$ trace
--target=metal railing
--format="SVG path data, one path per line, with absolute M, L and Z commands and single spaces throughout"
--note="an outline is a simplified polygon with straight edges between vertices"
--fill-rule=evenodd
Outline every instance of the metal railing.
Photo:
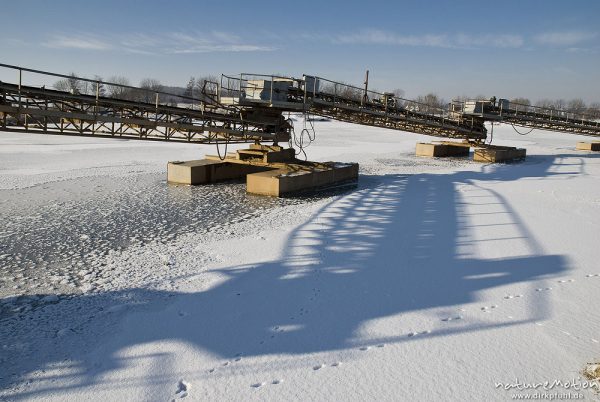
M 157 107 L 161 105 L 179 107 L 183 104 L 185 107 L 202 109 L 207 105 L 220 106 L 215 104 L 210 98 L 201 98 L 172 93 L 156 88 L 146 88 L 101 80 L 56 73 L 0 63 L 0 68 L 15 71 L 17 78 L 16 82 L 20 92 L 23 86 L 34 86 L 38 87 L 42 90 L 53 88 L 57 82 L 55 78 L 66 79 L 72 88 L 71 94 L 76 95 L 87 95 L 94 96 L 98 102 L 101 98 L 107 98 L 125 101 L 132 101 L 153 104 Z M 28 73 L 36 77 L 36 79 L 27 80 L 24 73 Z M 102 88 L 111 92 L 104 95 L 100 92 Z M 22 107 L 21 101 L 18 108 Z
M 525 116 L 529 115 L 535 117 L 546 119 L 551 121 L 556 120 L 591 126 L 595 126 L 600 127 L 600 116 L 596 116 L 586 113 L 576 112 L 555 108 L 530 105 L 508 101 L 508 108 L 505 107 L 505 99 L 500 99 L 496 106 L 492 101 L 479 99 L 471 99 L 462 101 L 452 101 L 450 108 L 455 112 L 465 112 L 465 106 L 467 102 L 478 102 L 484 105 L 493 106 L 495 111 L 500 117 L 505 116 Z M 484 110 L 482 105 L 482 112 L 478 114 L 484 114 Z
M 390 93 L 369 90 L 341 82 L 333 81 L 322 77 L 305 75 L 304 82 L 307 82 L 306 77 L 309 77 L 313 83 L 313 89 L 307 88 L 307 95 L 314 93 L 318 86 L 317 94 L 320 93 L 332 96 L 334 100 L 350 100 L 356 102 L 360 102 L 361 106 L 366 107 L 370 106 L 383 107 L 385 112 L 397 110 L 409 111 L 437 117 L 443 117 L 447 116 L 447 110 L 438 106 L 396 96 Z

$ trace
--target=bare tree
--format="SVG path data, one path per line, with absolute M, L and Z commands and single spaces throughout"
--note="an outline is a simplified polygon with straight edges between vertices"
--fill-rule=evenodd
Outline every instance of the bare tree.
M 126 77 L 118 76 L 112 76 L 107 80 L 112 84 L 118 84 L 116 85 L 107 84 L 108 95 L 113 98 L 126 99 L 130 99 L 132 94 L 131 88 L 125 88 L 118 85 L 130 86 L 130 81 Z
M 80 81 L 75 73 L 71 73 L 69 77 L 58 81 L 53 84 L 54 88 L 60 91 L 68 92 L 72 94 L 80 94 L 83 88 L 82 81 Z
M 163 88 L 162 84 L 158 80 L 150 78 L 146 78 L 141 80 L 139 86 L 141 90 L 135 91 L 135 99 L 143 102 L 150 103 L 155 101 L 156 92 L 162 92 Z
M 570 112 L 578 114 L 582 114 L 586 110 L 586 106 L 585 102 L 581 99 L 574 99 L 570 101 L 569 101 L 567 105 L 567 110 Z
M 428 113 L 439 113 L 440 109 L 444 109 L 447 103 L 437 95 L 438 94 L 430 93 L 423 96 L 417 96 L 416 102 L 418 103 L 417 108 L 419 112 Z
M 190 77 L 190 78 L 186 86 L 186 88 L 183 95 L 186 97 L 188 97 L 193 98 L 195 93 L 196 81 L 197 80 L 193 77 Z
M 213 95 L 217 94 L 218 88 L 218 78 L 214 75 L 208 75 L 204 76 L 201 76 L 195 79 L 196 92 L 197 96 L 201 99 L 205 99 L 206 95 Z
M 589 104 L 586 112 L 589 116 L 590 117 L 594 119 L 600 119 L 600 104 L 599 102 L 595 102 L 590 104 Z
M 555 109 L 559 110 L 563 110 L 566 109 L 566 101 L 563 99 L 557 99 L 555 100 L 554 101 L 554 105 Z
M 521 97 L 517 97 L 510 100 L 510 103 L 512 103 L 529 106 L 531 105 L 531 101 L 529 99 Z
M 395 90 L 394 88 L 391 92 L 394 96 L 398 98 L 402 98 L 405 96 L 405 92 L 403 89 L 397 88 Z
M 536 100 L 535 106 L 538 107 L 548 109 L 554 109 L 556 108 L 555 103 L 555 101 L 550 99 L 541 99 L 537 101 Z
M 96 75 L 95 77 L 94 75 L 94 83 L 89 83 L 88 88 L 89 88 L 88 93 L 92 95 L 96 95 L 96 92 L 98 92 L 98 96 L 102 97 L 106 96 L 106 89 L 103 80 L 100 76 Z

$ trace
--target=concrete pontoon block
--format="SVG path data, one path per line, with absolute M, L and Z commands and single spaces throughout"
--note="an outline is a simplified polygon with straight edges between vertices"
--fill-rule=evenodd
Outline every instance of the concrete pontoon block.
M 470 147 L 467 145 L 461 144 L 435 143 L 417 143 L 416 148 L 416 156 L 433 157 L 444 157 L 467 156 L 469 155 Z
M 579 142 L 575 145 L 577 150 L 596 151 L 600 151 L 600 142 L 595 141 L 593 142 Z
M 168 183 L 189 184 L 191 185 L 213 183 L 229 180 L 242 178 L 249 174 L 263 171 L 267 168 L 261 166 L 257 166 L 231 163 L 206 159 L 201 160 L 196 160 L 181 162 L 169 162 L 167 169 Z
M 293 168 L 285 167 L 279 169 L 247 175 L 247 192 L 255 194 L 279 197 L 308 190 L 329 186 L 340 183 L 354 181 L 358 179 L 358 164 L 354 163 L 330 163 L 308 164 Z
M 491 163 L 506 162 L 524 159 L 526 156 L 526 150 L 522 148 L 508 147 L 484 147 L 480 148 L 476 148 L 474 152 L 473 160 L 479 162 Z

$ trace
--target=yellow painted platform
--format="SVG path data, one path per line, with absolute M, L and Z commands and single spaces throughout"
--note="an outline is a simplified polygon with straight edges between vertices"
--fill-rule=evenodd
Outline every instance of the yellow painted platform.
M 294 150 L 260 145 L 256 145 L 246 150 L 240 150 L 227 156 L 222 160 L 216 156 L 207 156 L 206 159 L 182 162 L 168 162 L 168 182 L 193 185 L 200 184 L 205 184 L 246 177 L 248 193 L 279 197 L 296 193 L 358 180 L 358 164 L 354 163 L 320 162 L 308 162 L 295 159 Z
M 416 146 L 416 156 L 431 157 L 448 157 L 469 156 L 470 146 L 468 143 L 451 142 L 445 142 L 423 143 L 419 142 Z
M 265 166 L 257 166 L 240 164 L 236 164 L 206 159 L 201 160 L 196 160 L 181 162 L 169 162 L 167 169 L 167 178 L 169 183 L 187 184 L 192 185 L 214 183 L 229 180 L 242 178 L 248 174 L 254 173 L 266 170 Z
M 329 186 L 341 183 L 355 181 L 358 179 L 358 163 L 342 163 L 330 162 L 322 163 L 306 162 L 301 164 L 288 164 L 282 168 L 247 175 L 247 192 L 249 193 L 279 197 L 305 191 Z
M 592 141 L 594 142 L 578 142 L 576 146 L 577 151 L 578 150 L 595 151 L 600 151 L 600 142 L 596 141 Z
M 486 147 L 475 148 L 474 153 L 473 160 L 479 162 L 490 163 L 507 162 L 521 160 L 526 157 L 526 150 L 522 148 L 499 146 L 484 146 Z

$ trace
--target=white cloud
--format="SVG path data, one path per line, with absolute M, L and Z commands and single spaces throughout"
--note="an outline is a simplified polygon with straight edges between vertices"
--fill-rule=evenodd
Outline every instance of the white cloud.
M 545 45 L 558 46 L 573 46 L 586 41 L 596 38 L 599 34 L 595 32 L 573 31 L 563 31 L 561 32 L 548 32 L 540 34 L 534 37 L 534 39 L 537 43 Z
M 524 42 L 523 38 L 519 35 L 501 34 L 475 34 L 471 35 L 459 34 L 453 37 L 456 44 L 460 47 L 487 47 L 485 46 L 501 48 L 519 48 L 523 46 Z
M 47 41 L 43 43 L 45 47 L 60 49 L 75 49 L 100 51 L 113 50 L 139 54 L 180 54 L 222 52 L 240 52 L 273 51 L 275 47 L 259 44 L 247 43 L 238 37 L 224 32 L 213 31 L 209 33 L 196 32 L 190 33 L 174 32 L 164 33 L 159 35 L 137 34 L 116 35 L 99 37 L 100 36 L 74 34 L 70 35 L 53 35 Z
M 447 35 L 424 35 L 420 36 L 412 35 L 400 35 L 379 30 L 362 30 L 355 33 L 335 35 L 331 38 L 333 43 L 346 44 L 381 44 L 390 45 L 413 46 L 438 46 L 445 47 L 447 43 Z
M 244 43 L 239 37 L 228 33 L 214 31 L 209 34 L 197 33 L 188 34 L 180 33 L 171 33 L 169 35 L 173 43 L 168 53 L 197 53 L 220 52 L 242 52 L 269 51 L 276 50 L 271 46 Z
M 45 42 L 44 45 L 51 48 L 69 48 L 73 49 L 96 50 L 106 50 L 112 48 L 110 44 L 97 38 L 89 36 L 77 36 L 55 35 Z
M 332 43 L 339 44 L 373 44 L 403 46 L 424 47 L 457 48 L 490 47 L 511 48 L 516 48 L 521 47 L 524 43 L 523 37 L 516 35 L 511 35 L 501 34 L 497 35 L 489 34 L 435 34 L 413 35 L 405 35 L 374 29 L 364 29 L 357 32 L 334 35 L 329 38 Z
M 253 45 L 236 45 L 232 44 L 230 45 L 199 45 L 190 47 L 174 49 L 171 53 L 178 54 L 204 53 L 217 52 L 244 52 L 267 51 L 272 51 L 276 49 L 274 47 Z

